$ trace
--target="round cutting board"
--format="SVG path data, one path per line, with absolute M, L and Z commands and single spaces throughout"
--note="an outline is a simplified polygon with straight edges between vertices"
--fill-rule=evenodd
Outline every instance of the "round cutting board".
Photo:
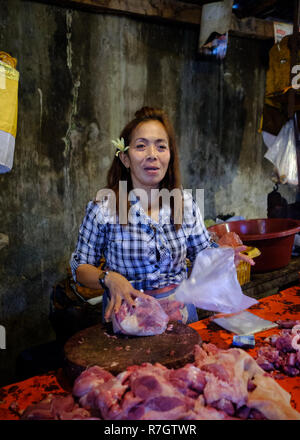
M 98 365 L 115 375 L 125 370 L 128 366 L 135 365 L 140 365 L 145 362 L 154 363 L 158 362 L 169 368 L 178 368 L 193 360 L 193 356 L 194 346 L 201 343 L 201 339 L 199 334 L 189 326 L 175 322 L 169 324 L 165 332 L 160 335 L 142 337 L 121 335 L 114 335 L 111 324 L 100 324 L 90 327 L 79 332 L 72 336 L 66 343 L 64 347 L 65 363 L 65 373 L 72 382 L 82 371 L 91 366 Z

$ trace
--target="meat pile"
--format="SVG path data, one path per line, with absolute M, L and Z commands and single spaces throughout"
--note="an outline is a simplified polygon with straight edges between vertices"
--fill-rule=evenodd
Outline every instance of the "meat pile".
M 214 344 L 203 344 L 203 346 L 195 346 L 195 360 L 178 369 L 169 369 L 158 363 L 154 364 L 146 363 L 132 366 L 115 376 L 97 366 L 90 367 L 75 380 L 72 393 L 77 402 L 78 418 L 84 418 L 79 409 L 86 412 L 86 418 L 113 420 L 210 420 L 243 419 L 295 419 L 300 420 L 300 414 L 290 406 L 290 394 L 281 388 L 256 362 L 250 355 L 241 349 L 233 348 L 225 350 L 219 349 Z M 35 407 L 28 408 L 22 418 L 29 419 L 47 415 L 36 408 L 44 405 L 43 401 Z M 65 418 L 65 410 L 60 417 L 56 410 L 50 413 L 58 418 Z
M 147 298 L 136 297 L 135 302 L 135 307 L 133 308 L 129 306 L 127 302 L 123 302 L 118 312 L 113 314 L 112 317 L 113 328 L 115 333 L 122 333 L 127 335 L 142 336 L 147 336 L 161 334 L 166 330 L 169 319 L 168 315 L 165 312 L 158 301 L 150 296 Z
M 70 393 L 66 396 L 57 395 L 57 396 L 51 394 L 37 404 L 35 404 L 28 406 L 22 415 L 21 419 L 40 420 L 100 420 L 96 417 L 92 417 L 90 412 L 86 409 L 84 407 L 80 407 L 74 400 L 73 396 Z
M 282 330 L 277 334 L 273 334 L 264 340 L 265 345 L 258 350 L 256 361 L 261 368 L 269 372 L 274 371 L 278 371 L 290 376 L 300 376 L 300 320 L 292 321 L 294 320 L 280 320 L 276 322 Z

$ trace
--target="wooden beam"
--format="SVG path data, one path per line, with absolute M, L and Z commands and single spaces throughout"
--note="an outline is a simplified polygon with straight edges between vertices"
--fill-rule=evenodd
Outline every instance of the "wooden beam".
M 241 19 L 238 19 L 233 13 L 229 33 L 240 36 L 244 37 L 248 37 L 262 39 L 269 39 L 274 38 L 274 26 L 273 21 L 264 20 L 253 17 L 249 17 Z
M 214 2 L 211 0 L 199 0 L 200 5 L 193 3 L 181 1 L 167 0 L 35 0 L 43 3 L 66 7 L 72 7 L 100 13 L 123 14 L 175 22 L 187 23 L 187 24 L 200 26 L 201 20 L 202 5 Z M 247 37 L 263 39 L 274 38 L 273 22 L 252 17 L 238 19 L 233 13 L 229 32 L 235 35 Z
M 71 7 L 83 9 L 101 13 L 108 13 L 123 14 L 153 18 L 185 23 L 196 25 L 200 25 L 202 6 L 198 4 L 183 2 L 185 1 L 163 0 L 36 0 L 44 3 L 67 7 Z M 210 1 L 203 0 L 201 3 L 209 3 Z

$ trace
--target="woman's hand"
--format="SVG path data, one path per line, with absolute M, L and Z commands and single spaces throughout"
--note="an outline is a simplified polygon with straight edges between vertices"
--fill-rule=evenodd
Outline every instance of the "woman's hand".
M 242 261 L 244 261 L 248 263 L 253 266 L 255 264 L 254 260 L 245 254 L 240 253 L 244 251 L 247 249 L 247 246 L 239 246 L 232 249 L 234 249 L 234 262 L 236 266 Z
M 113 312 L 117 313 L 118 312 L 122 302 L 124 299 L 131 307 L 135 306 L 133 297 L 144 297 L 148 298 L 148 296 L 140 291 L 133 288 L 131 284 L 125 277 L 120 274 L 116 272 L 109 272 L 105 278 L 105 284 L 109 290 L 110 296 L 110 300 L 109 304 L 106 309 L 104 317 L 106 321 L 110 318 Z

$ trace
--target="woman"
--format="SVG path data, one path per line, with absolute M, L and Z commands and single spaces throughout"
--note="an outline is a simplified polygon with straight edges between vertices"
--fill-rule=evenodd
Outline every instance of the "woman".
M 193 263 L 198 253 L 208 247 L 212 246 L 209 235 L 203 223 L 199 209 L 195 203 L 183 195 L 180 178 L 178 154 L 173 129 L 166 114 L 162 110 L 145 107 L 135 113 L 135 118 L 125 126 L 121 134 L 124 144 L 114 143 L 119 147 L 107 176 L 107 187 L 116 197 L 104 197 L 88 204 L 85 217 L 80 228 L 77 246 L 71 260 L 71 267 L 74 279 L 87 287 L 99 289 L 99 283 L 107 289 L 103 298 L 104 316 L 105 320 L 109 320 L 113 312 L 117 312 L 123 300 L 134 307 L 134 298 L 151 294 L 159 300 L 164 307 L 168 306 L 168 314 L 182 322 L 187 323 L 199 320 L 194 305 L 185 305 L 174 301 L 174 290 L 187 277 L 186 258 Z M 171 204 L 160 200 L 159 191 L 168 192 L 176 190 L 181 196 L 180 200 L 171 198 Z M 107 271 L 98 270 L 99 262 L 102 254 L 106 261 Z M 236 248 L 236 260 L 246 257 L 239 254 L 245 247 Z M 112 198 L 116 201 L 116 217 L 113 211 Z M 119 220 L 124 216 L 125 209 L 125 222 Z M 180 209 L 187 207 L 190 202 L 190 209 Z M 109 303 L 107 307 L 107 295 L 109 295 Z M 177 216 L 177 212 L 184 214 Z

